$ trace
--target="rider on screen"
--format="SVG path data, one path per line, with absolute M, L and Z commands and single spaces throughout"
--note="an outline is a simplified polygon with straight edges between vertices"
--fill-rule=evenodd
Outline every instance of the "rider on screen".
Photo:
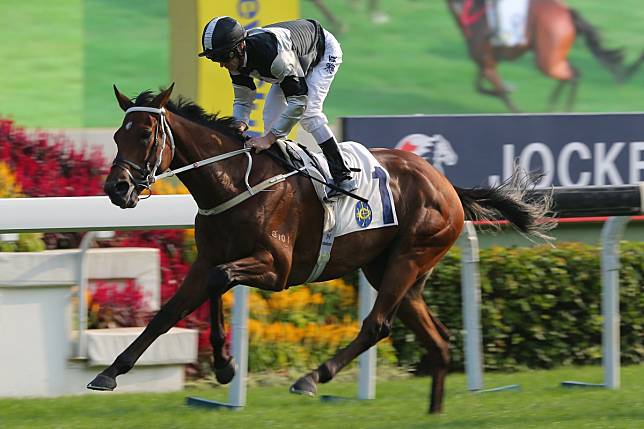
M 491 41 L 494 46 L 515 46 L 527 43 L 526 32 L 526 26 L 530 0 L 486 0 L 487 8 L 487 17 L 491 32 Z
M 265 101 L 263 115 L 265 132 L 263 136 L 251 138 L 247 143 L 258 152 L 269 148 L 277 139 L 286 137 L 294 126 L 300 122 L 304 130 L 310 133 L 321 148 L 329 164 L 331 174 L 336 185 L 347 191 L 356 190 L 357 184 L 345 162 L 336 140 L 328 124 L 327 118 L 322 111 L 323 104 L 337 70 L 342 61 L 342 51 L 335 37 L 314 20 L 301 19 L 273 24 L 246 31 L 239 22 L 228 16 L 214 17 L 204 28 L 202 37 L 203 51 L 198 55 L 218 63 L 229 71 L 234 91 L 233 114 L 243 132 L 247 129 L 256 93 L 255 78 L 272 84 Z

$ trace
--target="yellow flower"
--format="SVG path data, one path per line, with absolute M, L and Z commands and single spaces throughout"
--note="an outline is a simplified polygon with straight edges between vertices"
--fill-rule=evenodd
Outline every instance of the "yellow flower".
M 325 286 L 332 288 L 340 295 L 340 304 L 342 308 L 354 307 L 357 303 L 357 294 L 355 288 L 345 282 L 343 278 L 337 278 L 339 279 L 332 280 L 325 283 Z
M 258 291 L 254 290 L 251 290 L 249 296 L 249 312 L 251 317 L 263 319 L 267 318 L 270 314 L 270 312 L 268 304 Z
M 347 324 L 334 324 L 318 325 L 311 323 L 303 327 L 299 327 L 293 324 L 280 322 L 268 323 L 263 323 L 254 319 L 249 319 L 248 327 L 249 331 L 249 338 L 252 343 L 275 344 L 289 344 L 295 346 L 303 346 L 306 348 L 320 348 L 337 347 L 350 341 L 357 336 L 359 330 L 358 323 L 354 322 Z
M 15 176 L 12 171 L 6 163 L 0 161 L 0 197 L 4 198 L 11 197 L 19 197 L 21 192 L 21 187 L 16 181 Z
M 321 305 L 324 301 L 322 295 L 318 293 L 311 293 L 311 290 L 306 286 L 303 286 L 281 292 L 272 294 L 268 300 L 268 307 L 274 312 L 279 312 L 283 311 L 292 312 L 300 311 L 313 306 Z
M 166 195 L 175 194 L 188 194 L 189 192 L 185 186 L 178 180 L 165 179 L 154 183 L 151 189 L 154 194 Z

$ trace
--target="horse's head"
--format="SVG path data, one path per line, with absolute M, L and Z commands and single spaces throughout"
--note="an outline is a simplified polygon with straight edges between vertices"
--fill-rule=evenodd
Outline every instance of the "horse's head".
M 120 106 L 125 112 L 125 117 L 121 126 L 114 135 L 118 150 L 104 186 L 104 191 L 109 197 L 112 203 L 122 208 L 131 208 L 136 206 L 140 193 L 151 187 L 156 172 L 166 170 L 169 166 L 174 155 L 174 143 L 171 130 L 167 121 L 165 106 L 169 100 L 174 84 L 161 92 L 147 106 L 137 106 L 114 86 L 115 95 Z

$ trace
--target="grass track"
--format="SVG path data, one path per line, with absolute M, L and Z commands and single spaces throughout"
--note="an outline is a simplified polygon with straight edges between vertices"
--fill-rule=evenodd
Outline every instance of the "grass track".
M 0 0 L 0 57 L 2 61 L 0 67 L 0 117 L 12 117 L 21 124 L 26 125 L 80 127 L 82 123 L 83 60 L 82 43 L 82 25 L 83 15 L 82 0 L 32 0 L 26 1 Z
M 354 10 L 347 0 L 328 0 L 329 7 L 339 11 L 349 30 L 340 37 L 344 52 L 344 60 L 326 104 L 330 117 L 371 114 L 458 113 L 474 113 L 507 112 L 499 100 L 478 94 L 473 88 L 476 69 L 474 63 L 469 60 L 464 41 L 447 9 L 446 1 L 393 0 L 381 3 L 382 10 L 391 16 L 391 22 L 383 25 L 372 25 L 365 10 L 367 1 L 358 1 L 360 7 Z M 577 40 L 570 57 L 583 74 L 577 98 L 576 111 L 643 111 L 644 69 L 626 85 L 615 86 L 609 73 L 600 67 L 583 42 Z M 584 17 L 600 30 L 607 47 L 624 46 L 629 64 L 644 50 L 644 34 L 641 30 L 641 24 L 644 20 L 644 10 L 638 0 L 623 0 L 618 3 L 596 0 L 568 0 L 568 4 L 580 11 Z M 533 53 L 528 53 L 515 62 L 502 63 L 499 69 L 503 78 L 517 87 L 513 98 L 521 110 L 528 112 L 542 112 L 546 110 L 548 96 L 556 83 L 545 77 L 533 66 Z M 325 20 L 308 2 L 302 2 L 303 13 Z
M 554 428 L 644 428 L 644 365 L 622 368 L 622 389 L 611 391 L 600 389 L 565 389 L 558 386 L 563 379 L 601 383 L 602 373 L 599 367 L 565 368 L 549 371 L 534 371 L 511 374 L 486 374 L 485 381 L 488 388 L 517 383 L 521 385 L 521 391 L 478 394 L 467 393 L 464 375 L 451 375 L 448 379 L 445 414 L 438 416 L 425 415 L 429 382 L 427 378 L 401 380 L 378 383 L 376 400 L 363 402 L 355 401 L 322 403 L 317 399 L 288 395 L 286 386 L 250 387 L 247 407 L 239 412 L 196 409 L 184 406 L 185 396 L 194 395 L 225 401 L 226 388 L 206 389 L 166 394 L 96 394 L 91 396 L 24 400 L 0 400 L 0 428 L 42 428 L 194 428 L 217 427 L 229 429 L 244 428 L 358 428 L 406 429 L 413 428 L 477 428 L 481 429 Z M 321 386 L 321 393 L 348 396 L 355 395 L 356 384 L 333 383 Z

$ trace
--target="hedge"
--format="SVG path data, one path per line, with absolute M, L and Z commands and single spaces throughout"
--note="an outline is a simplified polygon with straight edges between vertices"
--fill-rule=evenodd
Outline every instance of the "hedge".
M 601 362 L 601 333 L 602 329 L 600 263 L 600 247 L 577 243 L 561 243 L 555 248 L 547 246 L 531 248 L 493 248 L 480 250 L 481 301 L 481 323 L 485 368 L 495 370 L 507 370 L 523 368 L 547 368 L 567 364 L 596 364 Z M 621 361 L 626 364 L 643 362 L 644 356 L 644 243 L 629 243 L 623 242 L 620 251 Z M 449 252 L 436 269 L 426 285 L 424 295 L 426 302 L 443 323 L 451 330 L 451 367 L 460 371 L 464 367 L 460 277 L 460 251 L 455 248 Z M 396 322 L 392 340 L 401 364 L 415 366 L 422 372 L 418 362 L 424 352 L 413 339 L 413 335 L 400 322 Z

